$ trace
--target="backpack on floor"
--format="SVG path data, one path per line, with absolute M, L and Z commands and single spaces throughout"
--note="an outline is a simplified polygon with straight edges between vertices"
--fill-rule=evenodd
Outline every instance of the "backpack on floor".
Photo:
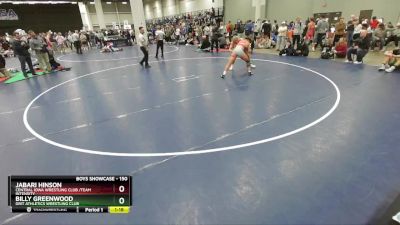
M 325 48 L 321 53 L 321 59 L 334 59 L 334 52 L 332 52 L 332 50 L 328 48 Z

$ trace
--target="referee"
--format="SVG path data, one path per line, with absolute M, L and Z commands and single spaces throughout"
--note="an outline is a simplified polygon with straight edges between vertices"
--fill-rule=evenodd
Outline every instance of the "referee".
M 155 35 L 157 42 L 156 54 L 155 58 L 158 58 L 158 53 L 160 47 L 161 49 L 161 57 L 164 58 L 163 51 L 164 45 L 164 41 L 165 33 L 161 30 L 160 26 L 157 26 L 157 31 L 156 29 Z
M 138 44 L 140 48 L 144 55 L 143 59 L 140 62 L 140 64 L 142 67 L 144 62 L 145 64 L 145 68 L 149 68 L 151 67 L 148 63 L 148 41 L 147 37 L 145 37 L 144 33 L 144 29 L 143 27 L 139 27 L 140 35 L 139 33 L 138 40 Z

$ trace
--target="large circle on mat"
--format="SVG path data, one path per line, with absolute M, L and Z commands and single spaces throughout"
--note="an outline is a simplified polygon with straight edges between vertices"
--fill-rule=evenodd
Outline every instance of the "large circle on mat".
M 316 125 L 331 115 L 339 105 L 341 97 L 340 91 L 337 85 L 330 79 L 326 76 L 314 70 L 301 66 L 285 62 L 262 59 L 252 59 L 255 61 L 260 61 L 280 64 L 297 68 L 310 72 L 325 79 L 334 89 L 336 93 L 336 100 L 332 106 L 324 115 L 312 122 L 296 129 L 276 136 L 267 138 L 260 140 L 242 144 L 210 149 L 206 149 L 191 151 L 186 151 L 158 153 L 135 153 L 113 152 L 100 151 L 93 149 L 85 149 L 59 143 L 49 139 L 36 132 L 30 125 L 28 121 L 28 117 L 29 111 L 33 104 L 42 96 L 61 86 L 73 81 L 89 76 L 104 72 L 136 65 L 139 64 L 131 64 L 102 70 L 79 76 L 63 82 L 48 89 L 37 96 L 28 104 L 24 111 L 23 117 L 23 121 L 26 128 L 31 133 L 37 138 L 51 145 L 67 150 L 90 154 L 108 156 L 131 157 L 160 157 L 171 156 L 192 155 L 235 150 L 266 143 L 284 138 L 303 131 Z M 197 60 L 201 60 L 207 58 L 225 58 L 223 57 L 200 57 L 198 58 L 187 58 L 164 60 L 165 61 Z M 155 61 L 154 63 L 159 61 Z

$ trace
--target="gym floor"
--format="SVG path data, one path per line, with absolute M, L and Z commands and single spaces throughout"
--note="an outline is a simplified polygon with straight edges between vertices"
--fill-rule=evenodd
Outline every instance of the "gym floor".
M 58 61 L 73 70 L 33 78 L 8 85 L 1 84 L 0 121 L 1 126 L 0 147 L 0 224 L 365 224 L 388 220 L 387 214 L 400 192 L 400 128 L 400 77 L 398 73 L 378 73 L 373 66 L 345 64 L 333 61 L 299 57 L 283 57 L 253 53 L 254 76 L 248 77 L 244 63 L 239 59 L 224 80 L 219 77 L 227 60 L 228 53 L 198 53 L 191 47 L 165 46 L 165 59 L 154 59 L 155 49 L 153 45 L 150 49 L 150 69 L 145 69 L 138 65 L 141 55 L 136 47 L 127 47 L 121 52 L 102 54 L 95 50 L 79 55 L 73 53 L 61 56 Z M 127 215 L 94 214 L 12 214 L 7 204 L 7 176 L 12 175 L 133 175 L 133 211 Z M 7 61 L 9 67 L 20 68 L 16 59 Z

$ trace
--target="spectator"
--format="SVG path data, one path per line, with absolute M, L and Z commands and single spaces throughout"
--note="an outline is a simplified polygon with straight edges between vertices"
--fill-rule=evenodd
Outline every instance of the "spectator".
M 379 21 L 378 21 L 376 16 L 373 16 L 370 22 L 370 26 L 372 30 L 374 30 L 378 27 L 379 23 Z
M 218 43 L 220 35 L 221 35 L 219 31 L 219 25 L 217 24 L 212 27 L 211 45 L 211 51 L 212 53 L 215 45 L 216 49 L 217 54 L 219 51 L 219 45 Z
M 272 27 L 269 21 L 265 20 L 264 19 L 261 30 L 265 38 L 266 36 L 269 40 L 271 36 L 271 34 Z
M 347 58 L 346 62 L 353 62 L 352 55 L 352 54 L 356 54 L 357 58 L 354 64 L 361 64 L 363 61 L 363 59 L 368 52 L 368 51 L 370 47 L 370 43 L 371 43 L 370 39 L 367 34 L 368 34 L 367 30 L 362 30 L 360 33 L 360 37 L 354 41 L 354 46 L 349 48 L 347 51 Z
M 287 26 L 285 21 L 283 21 L 279 27 L 278 30 L 278 35 L 276 49 L 278 51 L 280 51 L 284 49 L 286 45 L 287 37 Z
M 344 22 L 344 18 L 342 16 L 337 23 L 335 25 L 335 35 L 333 43 L 335 45 L 338 40 L 343 37 L 344 37 L 346 25 Z
M 385 45 L 386 46 L 391 42 L 393 41 L 396 47 L 398 47 L 398 41 L 397 36 L 395 30 L 396 30 L 391 22 L 389 22 L 386 28 L 386 37 L 387 37 Z
M 51 72 L 51 66 L 49 62 L 48 47 L 47 43 L 44 42 L 43 38 L 36 34 L 34 31 L 31 30 L 28 32 L 31 38 L 29 44 L 30 42 L 30 48 L 34 51 L 39 62 L 39 68 L 45 72 Z
M 304 27 L 303 26 L 302 21 L 301 23 L 299 16 L 298 18 L 297 16 L 296 21 L 293 26 L 293 47 L 297 48 L 300 45 L 301 35 L 303 32 Z
M 334 53 L 335 53 L 337 58 L 344 58 L 346 57 L 347 49 L 347 43 L 345 38 L 343 36 L 342 39 L 341 37 L 337 43 L 336 42 Z
M 0 77 L 8 79 L 9 78 L 12 76 L 10 72 L 6 69 L 6 62 L 2 55 L 0 53 Z
M 231 21 L 228 21 L 228 22 L 226 26 L 226 30 L 229 40 L 230 42 L 232 38 L 233 24 L 232 26 Z
M 27 63 L 29 68 L 32 75 L 37 75 L 33 67 L 32 63 L 31 56 L 28 50 L 29 49 L 29 45 L 26 40 L 22 39 L 22 38 L 19 32 L 14 32 L 14 40 L 12 43 L 12 47 L 20 62 L 22 72 L 25 78 L 28 78 L 26 70 L 26 63 Z
M 58 33 L 56 37 L 57 46 L 57 50 L 61 52 L 61 53 L 65 53 L 65 41 L 66 39 L 62 36 L 61 32 L 58 32 Z
M 323 38 L 328 30 L 329 29 L 329 25 L 326 19 L 325 15 L 322 15 L 320 19 L 317 24 L 316 29 L 317 34 L 316 38 L 316 42 L 313 47 L 312 50 L 313 51 L 315 51 L 315 48 L 319 45 L 321 46 L 321 50 L 323 47 L 322 42 Z
M 352 14 L 350 22 L 348 21 L 346 30 L 347 34 L 347 41 L 348 47 L 352 46 L 353 36 L 355 28 L 355 23 L 356 23 L 358 19 L 353 15 Z
M 79 35 L 78 30 L 76 30 L 74 31 L 76 32 L 71 35 L 73 43 L 74 43 L 74 46 L 76 49 L 77 54 L 82 54 L 81 44 Z
M 400 49 L 396 49 L 392 51 L 386 51 L 384 60 L 382 64 L 378 69 L 378 71 L 382 71 L 384 70 L 389 73 L 394 71 L 394 70 L 400 66 Z
M 375 50 L 374 49 L 377 43 L 379 43 L 379 47 L 382 51 L 385 44 L 385 39 L 386 33 L 384 24 L 379 24 L 378 28 L 374 30 L 372 37 L 371 50 Z

